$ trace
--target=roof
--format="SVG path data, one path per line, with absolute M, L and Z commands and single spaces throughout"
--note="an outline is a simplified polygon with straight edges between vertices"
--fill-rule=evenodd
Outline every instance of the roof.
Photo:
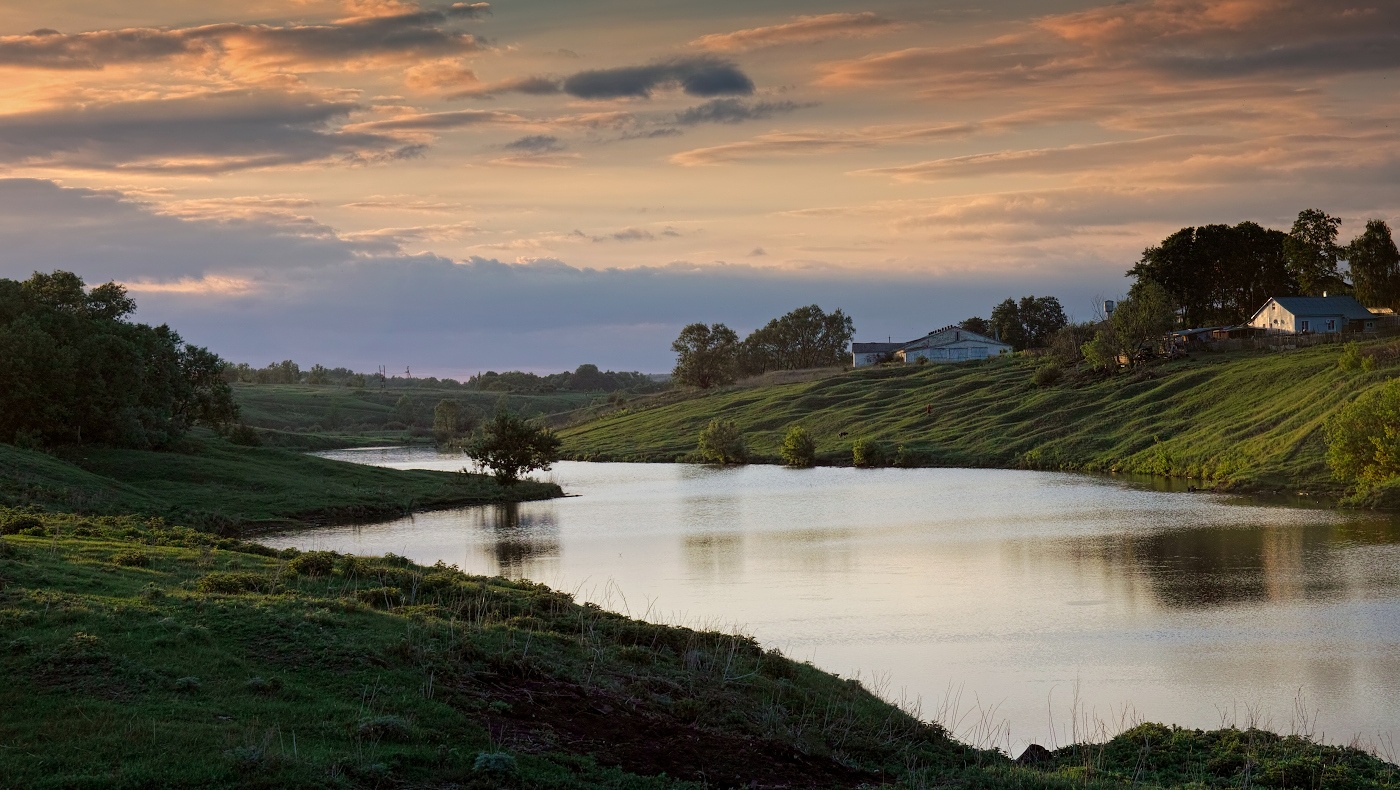
M 935 348 L 966 341 L 979 341 L 1000 346 L 1009 346 L 1009 344 L 963 328 L 958 325 L 951 325 L 934 331 L 924 337 L 906 344 L 900 348 L 908 349 Z
M 873 353 L 890 353 L 902 348 L 905 344 L 901 343 L 885 342 L 872 342 L 868 343 L 852 343 L 852 354 Z
M 1277 304 L 1295 316 L 1328 316 L 1339 315 L 1349 320 L 1372 320 L 1375 316 L 1353 297 L 1349 295 L 1320 297 L 1290 296 L 1271 298 Z M 1255 314 L 1256 318 L 1265 307 L 1261 307 Z

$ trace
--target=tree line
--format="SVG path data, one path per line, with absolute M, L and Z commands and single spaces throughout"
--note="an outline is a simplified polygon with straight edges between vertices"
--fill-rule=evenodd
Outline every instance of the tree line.
M 26 281 L 0 280 L 0 442 L 39 447 L 73 443 L 97 442 L 126 447 L 153 448 L 168 446 L 198 423 L 223 430 L 237 420 L 237 410 L 223 376 L 225 362 L 207 349 L 185 343 L 168 325 L 153 327 L 128 320 L 137 306 L 122 286 L 111 282 L 88 289 L 80 277 L 64 270 L 46 274 L 37 272 Z
M 1181 324 L 1187 327 L 1240 324 L 1248 320 L 1268 298 L 1277 296 L 1351 293 L 1366 307 L 1400 307 L 1400 255 L 1387 222 L 1371 218 L 1361 233 L 1346 244 L 1339 243 L 1341 219 L 1317 208 L 1300 212 L 1288 233 L 1246 221 L 1233 226 L 1220 224 L 1182 228 L 1146 250 L 1127 274 L 1138 282 L 1154 282 L 1164 290 Z
M 301 384 L 315 386 L 340 386 L 358 388 L 373 386 L 389 389 L 452 389 L 519 394 L 538 394 L 558 392 L 625 392 L 638 394 L 660 390 L 664 386 L 642 372 L 601 371 L 596 365 L 584 363 L 573 371 L 542 375 L 519 371 L 496 372 L 489 371 L 469 377 L 466 381 L 451 378 L 394 376 L 360 373 L 344 367 L 328 368 L 318 364 L 304 371 L 294 360 L 285 360 L 257 369 L 244 362 L 227 366 L 223 377 L 230 383 L 261 384 Z
M 854 322 L 838 308 L 828 314 L 816 304 L 798 308 L 770 321 L 740 341 L 737 334 L 723 323 L 710 324 L 696 323 L 685 326 L 671 347 L 678 357 L 672 378 L 682 385 L 705 388 L 731 383 L 737 378 L 757 375 L 774 370 L 792 370 L 842 365 L 848 360 L 849 347 L 854 335 Z

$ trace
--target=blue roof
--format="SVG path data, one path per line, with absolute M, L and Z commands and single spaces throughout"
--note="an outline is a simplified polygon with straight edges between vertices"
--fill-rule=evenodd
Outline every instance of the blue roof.
M 1353 297 L 1349 295 L 1321 297 L 1290 296 L 1273 298 L 1279 305 L 1295 316 L 1327 316 L 1340 315 L 1349 320 L 1371 320 L 1375 316 Z

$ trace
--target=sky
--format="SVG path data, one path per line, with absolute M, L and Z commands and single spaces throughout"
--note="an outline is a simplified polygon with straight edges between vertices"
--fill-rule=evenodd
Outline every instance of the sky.
M 664 373 L 674 364 L 669 344 L 687 322 L 724 322 L 742 334 L 791 309 L 812 303 L 853 316 L 859 340 L 908 339 L 989 310 L 1003 298 L 1052 294 L 1080 321 L 1131 285 L 1124 273 L 1146 248 L 1182 226 L 1250 220 L 1286 230 L 1300 210 L 1318 207 L 1343 218 L 1343 241 L 1373 218 L 1400 222 L 1400 3 L 1395 0 L 1003 0 L 880 0 L 858 4 L 808 0 L 509 0 L 445 3 L 399 0 L 0 1 L 0 278 L 65 268 L 93 283 L 121 281 L 139 302 L 139 321 L 171 324 L 189 341 L 255 366 L 279 360 L 458 377 L 489 369 L 566 370 L 583 364 Z

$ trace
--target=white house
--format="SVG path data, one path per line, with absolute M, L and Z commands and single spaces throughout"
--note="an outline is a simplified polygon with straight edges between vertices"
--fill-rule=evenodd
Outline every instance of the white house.
M 953 325 L 934 331 L 923 337 L 906 343 L 852 343 L 852 358 L 854 367 L 861 367 L 875 364 L 886 359 L 895 360 L 910 364 L 923 360 L 940 363 L 948 363 L 988 358 L 1011 353 L 1011 346 L 998 340 Z
M 1272 333 L 1289 334 L 1327 334 L 1348 331 L 1372 332 L 1376 329 L 1377 317 L 1350 295 L 1325 296 L 1319 297 L 1271 297 L 1254 315 L 1249 322 L 1250 326 Z

